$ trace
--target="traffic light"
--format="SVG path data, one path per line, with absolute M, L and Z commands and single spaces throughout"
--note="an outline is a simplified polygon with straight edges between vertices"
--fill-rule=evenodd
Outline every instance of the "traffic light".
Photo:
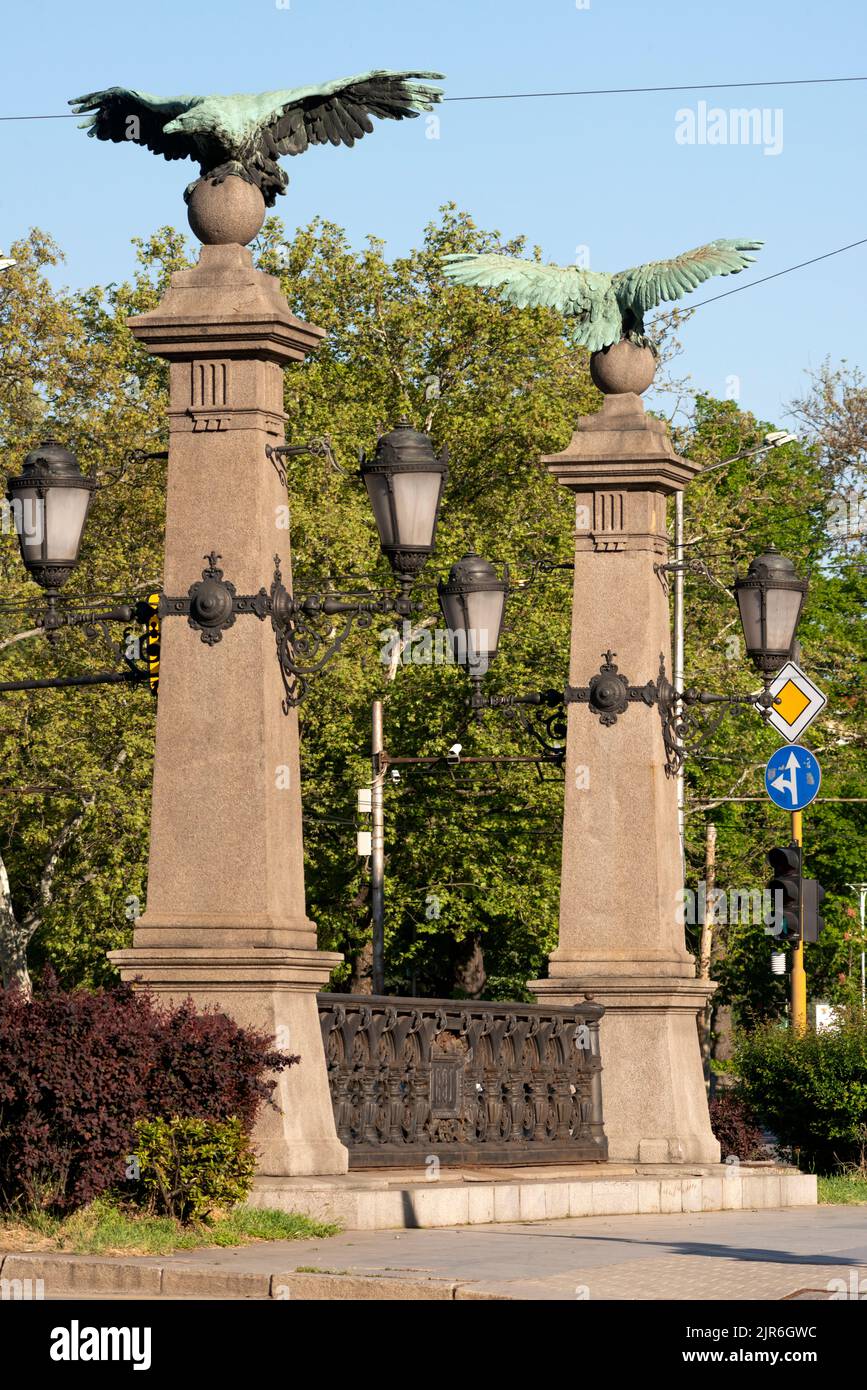
M 824 920 L 821 914 L 821 906 L 825 895 L 825 891 L 821 884 L 814 879 L 807 879 L 802 882 L 803 925 L 803 938 L 806 943 L 816 943 L 824 926 Z
M 772 910 L 766 922 L 779 941 L 799 941 L 801 932 L 802 866 L 800 847 L 793 841 L 788 846 L 771 848 L 767 857 L 775 876 L 768 885 L 772 900 Z

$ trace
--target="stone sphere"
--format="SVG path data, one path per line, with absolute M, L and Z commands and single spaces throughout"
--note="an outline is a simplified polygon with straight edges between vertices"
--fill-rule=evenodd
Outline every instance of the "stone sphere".
M 648 388 L 653 380 L 656 368 L 656 358 L 650 347 L 640 347 L 625 339 L 590 355 L 590 374 L 595 385 L 605 394 L 620 394 L 630 392 L 640 394 Z
M 259 188 L 239 177 L 230 175 L 220 182 L 202 178 L 195 186 L 188 201 L 188 219 L 191 229 L 203 244 L 247 244 L 256 236 L 264 220 L 266 206 Z

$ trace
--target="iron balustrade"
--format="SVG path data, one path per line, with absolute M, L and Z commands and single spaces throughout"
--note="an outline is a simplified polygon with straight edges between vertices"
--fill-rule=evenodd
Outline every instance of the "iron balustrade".
M 337 1134 L 349 1150 L 351 1168 L 422 1165 L 435 1156 L 441 1164 L 556 1164 L 607 1160 L 607 1142 L 603 1130 L 599 1021 L 604 1009 L 588 1000 L 572 1007 L 319 993 L 318 1006 Z

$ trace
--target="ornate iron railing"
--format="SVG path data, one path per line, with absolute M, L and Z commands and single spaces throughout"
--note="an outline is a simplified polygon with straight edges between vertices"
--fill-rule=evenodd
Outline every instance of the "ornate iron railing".
M 433 1155 L 448 1164 L 524 1164 L 604 1161 L 608 1155 L 602 1115 L 599 1022 L 603 1009 L 589 1001 L 571 1007 L 350 995 L 323 993 L 317 997 L 338 1137 L 349 1148 L 351 1168 L 422 1164 Z

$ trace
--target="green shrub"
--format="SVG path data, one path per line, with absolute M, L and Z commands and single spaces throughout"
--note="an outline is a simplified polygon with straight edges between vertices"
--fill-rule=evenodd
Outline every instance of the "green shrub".
M 206 1218 L 214 1209 L 227 1210 L 244 1200 L 249 1193 L 255 1168 L 255 1158 L 241 1121 L 235 1117 L 220 1121 L 173 1117 L 137 1121 L 135 1127 L 135 1157 L 138 1162 L 139 1199 L 152 1214 L 172 1216 L 185 1224 Z
M 867 1020 L 856 1012 L 831 1029 L 799 1035 L 771 1024 L 739 1039 L 735 1059 L 739 1080 L 736 1090 L 755 1115 L 806 1168 L 826 1173 L 851 1164 L 863 1165 L 867 1146 Z

